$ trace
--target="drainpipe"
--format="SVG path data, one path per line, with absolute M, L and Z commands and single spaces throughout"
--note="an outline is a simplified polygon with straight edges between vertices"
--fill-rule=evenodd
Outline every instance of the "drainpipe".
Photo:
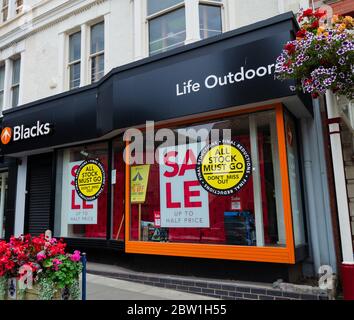
M 303 143 L 303 153 L 304 161 L 305 177 L 306 189 L 308 208 L 308 212 L 311 231 L 310 233 L 311 241 L 312 255 L 314 264 L 315 272 L 317 275 L 321 265 L 320 250 L 318 241 L 319 241 L 316 210 L 315 199 L 316 197 L 314 188 L 313 177 L 312 163 L 309 145 L 308 143 Z M 302 137 L 309 137 L 308 128 L 308 123 L 306 119 L 302 119 L 301 121 Z
M 339 225 L 343 260 L 342 265 L 342 270 L 344 298 L 349 300 L 354 300 L 354 261 L 352 237 L 350 223 L 350 217 L 346 184 L 345 173 L 340 132 L 340 120 L 338 104 L 332 91 L 327 90 L 326 95 L 326 100 L 328 120 L 332 158 L 332 162 L 334 174 L 335 187 Z

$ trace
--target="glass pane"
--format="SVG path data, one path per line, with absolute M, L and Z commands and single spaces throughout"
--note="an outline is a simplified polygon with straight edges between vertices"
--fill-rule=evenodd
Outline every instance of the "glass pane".
M 158 0 L 149 0 L 147 1 L 148 9 L 148 15 L 155 13 L 183 2 L 183 0 L 162 0 L 164 1 Z
M 223 33 L 222 32 L 222 31 L 221 8 L 219 6 L 201 5 L 199 6 L 200 26 L 200 33 L 201 39 L 203 39 Z
M 96 56 L 91 59 L 91 70 L 92 80 L 91 78 L 92 83 L 93 83 L 100 80 L 104 75 L 104 54 L 102 54 L 97 56 Z
M 124 209 L 125 189 L 121 187 L 125 185 L 125 165 L 123 154 L 125 144 L 119 138 L 119 141 L 114 141 L 113 146 L 113 168 L 112 177 L 114 177 L 112 181 L 112 197 L 113 201 L 112 220 L 112 239 L 115 240 L 124 241 L 125 234 L 124 213 L 125 207 Z
M 80 81 L 81 67 L 81 63 L 77 63 L 70 66 L 70 89 L 72 89 L 76 88 L 80 86 Z
M 137 241 L 204 243 L 250 246 L 285 246 L 285 236 L 280 173 L 277 133 L 275 127 L 275 111 L 269 111 L 248 115 L 239 116 L 223 120 L 200 124 L 187 128 L 174 129 L 175 142 L 167 146 L 155 145 L 159 160 L 153 164 L 143 165 L 134 162 L 130 168 L 131 190 L 130 240 Z M 210 142 L 208 137 L 200 135 L 185 142 L 180 139 L 190 129 L 203 130 L 210 134 L 212 129 L 220 135 L 242 144 L 252 159 L 252 173 L 247 183 L 234 194 L 222 196 L 207 192 L 200 184 L 196 177 L 195 164 L 201 148 Z M 133 151 L 135 160 L 140 155 L 147 156 L 137 148 Z M 140 184 L 132 182 L 140 180 Z M 140 192 L 146 189 L 146 194 Z M 146 187 L 142 185 L 146 180 Z
M 104 49 L 104 22 L 102 22 L 91 27 L 91 54 L 105 50 Z
M 4 99 L 4 91 L 0 91 L 0 110 L 2 110 L 4 106 L 3 107 Z
M 106 175 L 108 174 L 108 147 L 106 143 L 102 143 L 91 145 L 72 148 L 60 151 L 58 154 L 57 165 L 57 181 L 55 211 L 55 236 L 60 237 L 91 238 L 106 238 L 107 230 L 107 210 L 108 188 L 108 181 L 107 179 L 103 191 L 96 201 L 84 201 L 78 195 L 75 189 L 75 174 L 80 165 L 86 158 L 99 160 L 103 165 Z
M 1 66 L 0 69 L 0 91 L 4 89 L 4 84 L 5 70 L 5 66 Z
M 81 59 L 81 32 L 78 32 L 71 35 L 70 34 L 69 41 L 69 62 L 75 61 Z
M 19 59 L 15 59 L 17 60 L 13 60 L 13 67 L 12 80 L 12 84 L 18 84 L 20 81 L 20 74 L 21 60 Z
M 19 86 L 17 85 L 12 88 L 12 105 L 13 107 L 18 106 L 19 100 Z
M 183 8 L 154 19 L 150 21 L 149 26 L 149 41 L 150 55 L 151 55 L 166 51 L 183 45 L 186 38 L 185 10 L 184 8 Z
M 295 123 L 291 117 L 287 114 L 285 114 L 285 129 L 287 145 L 288 168 L 289 174 L 289 178 L 291 197 L 291 201 L 293 220 L 294 236 L 295 246 L 301 245 L 306 243 L 305 234 L 303 213 L 302 200 L 300 177 L 299 159 L 296 132 L 296 128 Z
M 2 208 L 2 211 L 0 211 L 0 239 L 4 239 L 5 237 L 5 230 L 6 220 L 5 211 L 7 199 L 8 185 L 8 173 L 6 172 L 2 172 L 4 173 L 0 173 L 0 208 Z M 2 205 L 1 200 L 5 202 Z

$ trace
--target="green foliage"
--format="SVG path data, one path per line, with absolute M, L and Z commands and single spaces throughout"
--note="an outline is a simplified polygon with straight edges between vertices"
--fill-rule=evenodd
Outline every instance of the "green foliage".
M 41 277 L 38 284 L 39 284 L 39 300 L 52 300 L 57 290 L 57 289 L 53 281 L 50 279 L 46 277 Z
M 7 277 L 3 276 L 4 277 L 0 277 L 0 300 L 4 300 L 5 298 L 6 293 L 7 289 L 7 279 L 8 281 Z
M 82 270 L 82 264 L 79 262 L 72 261 L 69 256 L 65 255 L 60 255 L 55 258 L 49 259 L 43 262 L 43 266 L 47 268 L 40 277 L 45 277 L 55 284 L 58 288 L 62 289 L 66 287 L 71 287 L 75 285 L 80 274 Z

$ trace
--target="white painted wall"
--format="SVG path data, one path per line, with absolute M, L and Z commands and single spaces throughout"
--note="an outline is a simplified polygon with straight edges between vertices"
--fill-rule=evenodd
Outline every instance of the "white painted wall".
M 22 73 L 20 99 L 21 105 L 30 102 L 62 92 L 68 89 L 66 64 L 67 58 L 67 33 L 73 30 L 82 28 L 83 24 L 89 24 L 96 20 L 101 18 L 105 20 L 105 74 L 113 68 L 146 57 L 148 53 L 146 10 L 145 0 L 25 0 L 25 12 L 0 25 L 0 63 L 15 54 L 23 52 L 24 63 Z M 289 10 L 297 10 L 302 2 L 308 0 L 254 0 L 250 1 L 236 0 L 224 0 L 223 16 L 224 32 L 233 29 L 268 18 Z M 187 25 L 196 27 L 199 25 L 193 22 L 193 14 L 192 10 L 187 10 Z M 198 40 L 197 33 L 189 29 L 187 43 Z M 188 8 L 196 7 L 197 0 L 188 0 L 186 4 Z M 89 83 L 89 77 L 85 74 L 87 80 L 83 81 L 82 86 Z

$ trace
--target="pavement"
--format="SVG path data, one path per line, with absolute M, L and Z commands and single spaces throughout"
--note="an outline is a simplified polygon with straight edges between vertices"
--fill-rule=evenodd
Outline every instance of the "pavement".
M 138 283 L 120 280 L 91 274 L 87 274 L 87 300 L 217 300 L 210 297 L 171 290 L 142 284 Z

